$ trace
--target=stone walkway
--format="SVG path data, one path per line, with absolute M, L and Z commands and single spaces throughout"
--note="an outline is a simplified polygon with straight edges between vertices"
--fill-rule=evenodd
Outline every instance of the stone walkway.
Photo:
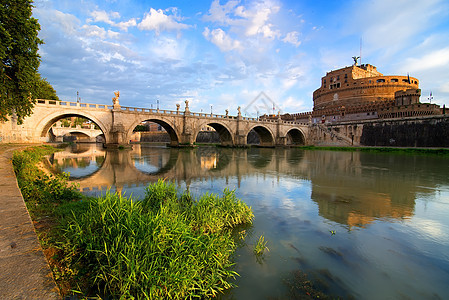
M 60 299 L 59 293 L 48 264 L 38 240 L 34 227 L 19 189 L 11 161 L 13 150 L 20 148 L 20 146 L 8 145 L 0 145 L 0 264 L 0 299 Z

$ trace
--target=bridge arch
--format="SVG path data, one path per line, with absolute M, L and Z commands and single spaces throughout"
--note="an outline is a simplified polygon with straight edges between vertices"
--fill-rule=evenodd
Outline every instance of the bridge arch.
M 136 127 L 138 125 L 145 121 L 147 121 L 155 123 L 161 125 L 166 131 L 169 135 L 171 142 L 170 141 L 170 146 L 178 146 L 179 144 L 180 138 L 179 140 L 179 135 L 175 128 L 177 128 L 174 124 L 170 122 L 170 124 L 168 121 L 161 118 L 155 117 L 151 117 L 149 118 L 143 118 L 138 120 L 133 123 L 132 124 L 127 133 L 127 137 L 130 137 L 133 131 Z
M 287 138 L 287 144 L 296 145 L 304 145 L 306 144 L 306 140 L 305 135 L 301 129 L 299 128 L 291 128 L 289 129 L 288 129 L 284 136 L 288 137 Z
M 246 132 L 245 137 L 247 138 L 250 131 L 253 130 L 258 134 L 260 141 L 260 146 L 265 147 L 271 147 L 275 146 L 275 141 L 273 132 L 267 127 L 263 125 L 258 124 L 249 128 L 250 129 Z
M 141 160 L 145 163 L 141 163 L 140 159 L 132 158 L 130 160 L 131 164 L 130 165 L 131 168 L 136 170 L 136 171 L 148 176 L 161 176 L 161 177 L 170 171 L 176 166 L 179 156 L 179 150 L 170 148 L 169 151 L 168 158 L 165 163 L 155 170 L 144 169 L 146 168 L 140 165 L 144 165 L 142 164 L 150 165 L 145 159 Z M 144 149 L 141 145 L 141 151 Z
M 194 133 L 193 140 L 194 141 L 196 141 L 196 139 L 199 133 L 203 127 L 207 125 L 213 128 L 218 133 L 220 140 L 222 146 L 234 146 L 234 139 L 230 129 L 229 128 L 226 124 L 222 122 L 212 121 L 206 120 L 208 121 L 203 122 L 198 126 L 197 127 Z
M 40 137 L 46 137 L 52 125 L 58 121 L 58 120 L 70 117 L 80 117 L 88 119 L 96 124 L 100 129 L 103 133 L 105 137 L 107 143 L 109 142 L 107 138 L 108 136 L 108 132 L 107 128 L 103 122 L 102 122 L 96 117 L 88 113 L 81 113 L 77 110 L 69 111 L 60 112 L 56 112 L 48 115 L 41 119 L 38 123 L 36 127 L 37 132 L 39 133 Z

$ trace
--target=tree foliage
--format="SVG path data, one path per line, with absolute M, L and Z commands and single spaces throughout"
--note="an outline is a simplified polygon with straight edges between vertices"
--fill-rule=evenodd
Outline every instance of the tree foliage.
M 7 120 L 7 116 L 17 115 L 17 122 L 20 124 L 26 116 L 30 115 L 39 89 L 39 78 L 38 69 L 40 62 L 40 57 L 38 53 L 38 46 L 44 42 L 38 38 L 38 33 L 40 26 L 37 19 L 32 17 L 32 0 L 2 0 L 0 3 L 0 58 L 1 62 L 0 75 L 0 120 Z
M 38 77 L 36 89 L 36 98 L 38 99 L 59 100 L 59 98 L 57 95 L 55 90 L 52 85 L 48 82 L 46 78 L 42 78 L 38 73 Z

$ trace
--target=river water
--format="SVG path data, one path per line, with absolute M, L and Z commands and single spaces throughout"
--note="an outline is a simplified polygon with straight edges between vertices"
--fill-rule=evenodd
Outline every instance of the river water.
M 449 299 L 449 158 L 441 156 L 396 154 L 288 149 L 267 149 L 263 148 L 235 149 L 204 147 L 193 149 L 177 149 L 134 145 L 133 150 L 107 151 L 98 146 L 88 144 L 71 147 L 48 158 L 47 165 L 53 172 L 70 172 L 72 181 L 78 183 L 81 190 L 87 195 L 100 195 L 107 190 L 123 192 L 136 198 L 143 197 L 145 187 L 159 178 L 175 180 L 180 189 L 189 189 L 195 196 L 207 192 L 220 194 L 225 188 L 235 189 L 237 196 L 253 208 L 255 216 L 254 224 L 248 232 L 246 244 L 236 251 L 236 271 L 241 275 L 236 280 L 237 287 L 225 294 L 225 299 L 291 299 L 288 282 L 303 286 L 308 279 L 322 292 L 335 297 L 362 299 Z M 262 234 L 268 242 L 268 251 L 261 260 L 253 255 L 253 246 Z

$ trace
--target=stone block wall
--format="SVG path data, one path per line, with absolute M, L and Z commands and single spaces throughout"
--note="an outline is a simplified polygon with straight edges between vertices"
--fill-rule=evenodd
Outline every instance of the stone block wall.
M 413 121 L 401 121 L 401 120 L 389 122 L 365 124 L 363 127 L 363 132 L 360 141 L 361 145 L 368 146 L 388 146 L 411 147 L 449 147 L 449 118 L 442 118 L 440 119 L 425 119 Z
M 449 147 L 449 115 L 439 115 L 437 116 L 425 116 L 410 118 L 400 118 L 385 120 L 370 120 L 339 123 L 315 124 L 311 126 L 310 135 L 311 144 L 325 146 L 372 146 L 395 147 Z

